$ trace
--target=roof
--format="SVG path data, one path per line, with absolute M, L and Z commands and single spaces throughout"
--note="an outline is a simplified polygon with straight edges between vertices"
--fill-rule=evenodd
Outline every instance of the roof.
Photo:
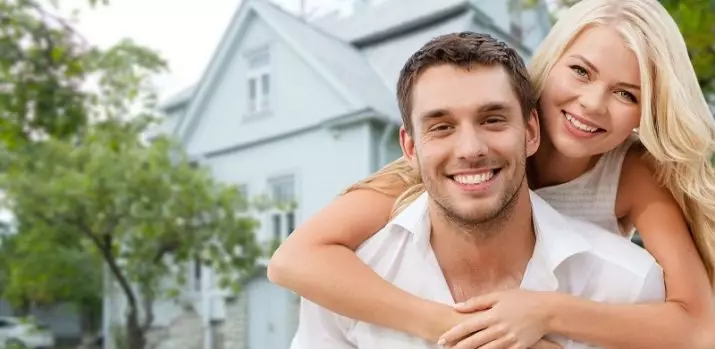
M 326 30 L 344 41 L 358 43 L 390 33 L 401 28 L 415 23 L 428 22 L 433 18 L 452 13 L 459 13 L 469 8 L 469 0 L 409 0 L 409 6 L 405 6 L 405 1 L 386 0 L 380 3 L 362 6 L 348 17 L 342 17 L 338 15 L 333 15 L 317 19 L 312 24 L 317 27 Z
M 193 95 L 196 89 L 196 84 L 186 88 L 169 97 L 169 98 L 161 103 L 160 108 L 164 110 L 169 110 L 174 108 L 180 106 L 189 100 Z
M 401 122 L 396 102 L 391 91 L 372 68 L 365 57 L 353 46 L 299 19 L 267 1 L 261 0 L 247 0 L 238 9 L 198 85 L 172 98 L 162 106 L 166 110 L 191 98 L 186 111 L 178 122 L 176 130 L 182 138 L 187 137 L 197 120 L 197 114 L 201 111 L 215 80 L 221 77 L 221 70 L 233 55 L 232 49 L 244 33 L 247 16 L 254 14 L 263 19 L 284 41 L 292 49 L 347 101 L 351 110 L 355 111 L 369 108 L 375 111 L 378 116 L 392 122 Z

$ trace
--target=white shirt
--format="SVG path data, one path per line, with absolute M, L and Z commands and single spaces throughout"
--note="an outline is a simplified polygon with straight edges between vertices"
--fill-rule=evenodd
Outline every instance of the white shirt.
M 662 269 L 650 254 L 626 239 L 595 225 L 562 215 L 532 192 L 530 196 L 535 224 L 536 242 L 533 254 L 527 266 L 521 285 L 522 289 L 538 291 L 557 291 L 596 301 L 612 303 L 635 303 L 665 300 L 665 289 Z M 396 286 L 423 298 L 452 305 L 454 300 L 430 244 L 431 226 L 428 213 L 428 194 L 425 193 L 359 248 L 355 253 L 379 275 Z M 303 298 L 300 313 L 299 326 L 290 349 L 345 349 L 350 348 L 369 349 L 438 348 L 437 345 L 405 333 L 340 316 Z M 588 345 L 563 338 L 553 337 L 564 349 L 593 348 Z

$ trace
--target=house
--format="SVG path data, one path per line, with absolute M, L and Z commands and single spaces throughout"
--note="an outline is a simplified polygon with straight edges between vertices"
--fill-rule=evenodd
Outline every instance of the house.
M 246 0 L 241 3 L 202 77 L 196 85 L 165 102 L 161 108 L 167 118 L 162 130 L 178 139 L 192 156 L 210 168 L 217 179 L 240 185 L 251 196 L 267 193 L 277 200 L 297 202 L 297 209 L 287 212 L 272 212 L 261 216 L 262 226 L 257 235 L 261 241 L 285 238 L 296 225 L 319 210 L 348 185 L 366 176 L 402 154 L 397 139 L 401 121 L 395 99 L 395 86 L 399 71 L 409 55 L 430 39 L 441 34 L 467 30 L 490 33 L 511 44 L 527 59 L 550 28 L 550 18 L 544 2 L 529 10 L 511 9 L 506 0 L 356 0 L 350 13 L 333 13 L 310 21 L 289 13 L 267 0 Z M 188 307 L 169 301 L 157 304 L 155 327 L 162 348 L 287 348 L 297 324 L 298 296 L 272 284 L 260 273 L 248 281 L 240 295 L 233 296 L 217 288 L 208 268 L 196 267 L 181 302 Z M 121 320 L 122 299 L 109 293 L 106 298 L 105 332 L 109 333 L 111 323 Z

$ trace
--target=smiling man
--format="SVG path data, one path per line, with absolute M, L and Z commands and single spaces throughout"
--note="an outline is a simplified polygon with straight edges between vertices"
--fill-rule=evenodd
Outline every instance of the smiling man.
M 472 33 L 459 33 L 439 37 L 429 42 L 409 59 L 401 72 L 398 84 L 398 100 L 404 124 L 400 136 L 404 154 L 421 173 L 426 192 L 359 248 L 357 255 L 381 276 L 398 287 L 424 298 L 451 305 L 494 291 L 515 288 L 545 291 L 560 291 L 599 301 L 630 303 L 664 300 L 663 272 L 651 256 L 626 240 L 593 225 L 563 216 L 529 190 L 526 178 L 526 159 L 539 147 L 539 125 L 532 93 L 523 62 L 513 49 L 487 35 Z M 300 324 L 291 349 L 400 348 L 432 348 L 436 345 L 400 332 L 342 317 L 304 299 L 301 307 Z M 554 337 L 565 348 L 586 348 L 585 344 Z

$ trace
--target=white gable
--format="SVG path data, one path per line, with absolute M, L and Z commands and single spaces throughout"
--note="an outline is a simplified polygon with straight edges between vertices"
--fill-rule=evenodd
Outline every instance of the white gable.
M 213 83 L 202 108 L 196 111 L 195 130 L 189 133 L 190 137 L 187 142 L 188 151 L 193 154 L 203 154 L 291 131 L 311 126 L 321 121 L 350 111 L 351 105 L 323 79 L 282 39 L 280 35 L 259 16 L 251 16 L 246 20 L 243 34 L 235 43 L 221 73 Z M 267 50 L 269 56 L 270 84 L 270 105 L 268 112 L 250 113 L 248 106 L 248 76 L 250 55 L 258 50 Z

